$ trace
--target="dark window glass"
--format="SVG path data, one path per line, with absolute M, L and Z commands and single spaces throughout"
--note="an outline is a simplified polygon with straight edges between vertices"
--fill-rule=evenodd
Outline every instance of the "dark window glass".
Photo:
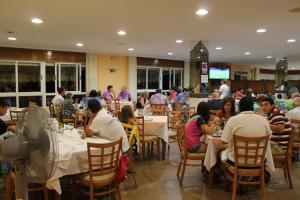
M 40 92 L 41 90 L 41 73 L 40 64 L 38 63 L 18 63 L 18 80 L 19 92 Z

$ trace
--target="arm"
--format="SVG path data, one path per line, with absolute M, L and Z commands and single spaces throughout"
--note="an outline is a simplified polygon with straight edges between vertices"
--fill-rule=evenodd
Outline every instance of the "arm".
M 85 129 L 85 133 L 87 137 L 90 137 L 96 134 L 98 132 L 96 132 L 91 129 L 90 128 L 93 122 L 94 118 L 93 116 L 89 121 L 89 122 Z

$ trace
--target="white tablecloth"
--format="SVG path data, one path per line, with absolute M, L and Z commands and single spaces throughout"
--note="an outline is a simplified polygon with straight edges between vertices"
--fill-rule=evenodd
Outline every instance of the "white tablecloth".
M 61 195 L 61 189 L 59 179 L 60 178 L 66 175 L 70 175 L 75 174 L 86 172 L 88 171 L 88 161 L 87 146 L 87 142 L 98 143 L 107 143 L 111 141 L 96 137 L 81 139 L 81 137 L 76 129 L 71 130 L 64 130 L 64 134 L 58 134 L 58 139 L 59 147 L 58 158 L 55 163 L 57 168 L 53 175 L 47 182 L 46 186 L 50 189 L 56 190 Z
M 155 135 L 162 139 L 163 139 L 167 144 L 169 139 L 168 124 L 168 120 L 167 116 L 149 116 L 144 118 L 144 135 Z
M 208 171 L 217 163 L 217 158 L 218 154 L 221 150 L 217 148 L 215 144 L 212 143 L 212 141 L 208 141 L 208 144 L 204 162 L 204 165 Z M 275 168 L 271 151 L 270 144 L 269 142 L 268 145 L 266 153 L 266 167 L 273 172 L 275 171 Z M 227 159 L 226 150 L 221 152 L 221 159 L 222 161 L 226 161 Z

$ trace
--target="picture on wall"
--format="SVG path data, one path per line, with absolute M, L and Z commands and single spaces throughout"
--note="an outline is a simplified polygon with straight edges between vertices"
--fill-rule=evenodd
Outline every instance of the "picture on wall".
M 202 66 L 201 69 L 202 75 L 207 75 L 208 73 L 208 69 L 207 62 L 202 62 Z

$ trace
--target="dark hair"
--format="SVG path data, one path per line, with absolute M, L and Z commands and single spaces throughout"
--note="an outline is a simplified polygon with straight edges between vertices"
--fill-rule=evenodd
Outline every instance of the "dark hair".
M 112 85 L 108 85 L 107 90 L 109 90 L 114 87 Z
M 3 107 L 8 107 L 8 104 L 5 99 L 1 98 L 0 99 L 0 107 L 5 108 Z
M 209 105 L 205 102 L 200 102 L 197 107 L 197 112 L 193 115 L 199 115 L 204 118 L 204 119 L 206 123 L 208 122 L 210 118 Z
M 162 93 L 162 91 L 159 87 L 157 90 L 156 88 L 156 93 Z
M 95 90 L 91 90 L 89 94 L 89 97 L 97 97 L 98 95 L 97 91 Z
M 224 105 L 228 102 L 232 103 L 231 104 L 231 109 L 230 114 L 231 116 L 235 116 L 236 115 L 235 108 L 235 100 L 231 97 L 227 97 L 223 99 L 222 106 L 222 113 L 225 114 L 225 112 Z
M 128 121 L 129 119 L 134 117 L 133 110 L 132 112 L 132 107 L 129 105 L 125 105 L 127 106 L 123 106 L 121 110 L 120 117 L 120 121 L 124 123 L 128 123 Z
M 65 92 L 65 88 L 61 87 L 58 88 L 58 93 L 61 94 L 64 90 Z
M 272 105 L 274 105 L 275 104 L 273 99 L 270 97 L 266 97 L 262 99 L 261 102 L 267 101 L 268 102 Z
M 172 85 L 171 89 L 177 92 L 178 88 L 176 85 Z
M 254 110 L 253 107 L 254 103 L 251 97 L 247 96 L 244 97 L 243 96 L 239 102 L 239 108 L 240 112 L 248 111 L 252 111 Z
M 90 109 L 92 113 L 96 113 L 97 112 L 102 108 L 100 102 L 96 99 L 90 99 L 88 102 L 88 109 Z
M 282 94 L 277 94 L 277 98 L 280 99 L 282 99 Z
M 187 92 L 189 90 L 187 88 L 183 88 L 183 92 Z

